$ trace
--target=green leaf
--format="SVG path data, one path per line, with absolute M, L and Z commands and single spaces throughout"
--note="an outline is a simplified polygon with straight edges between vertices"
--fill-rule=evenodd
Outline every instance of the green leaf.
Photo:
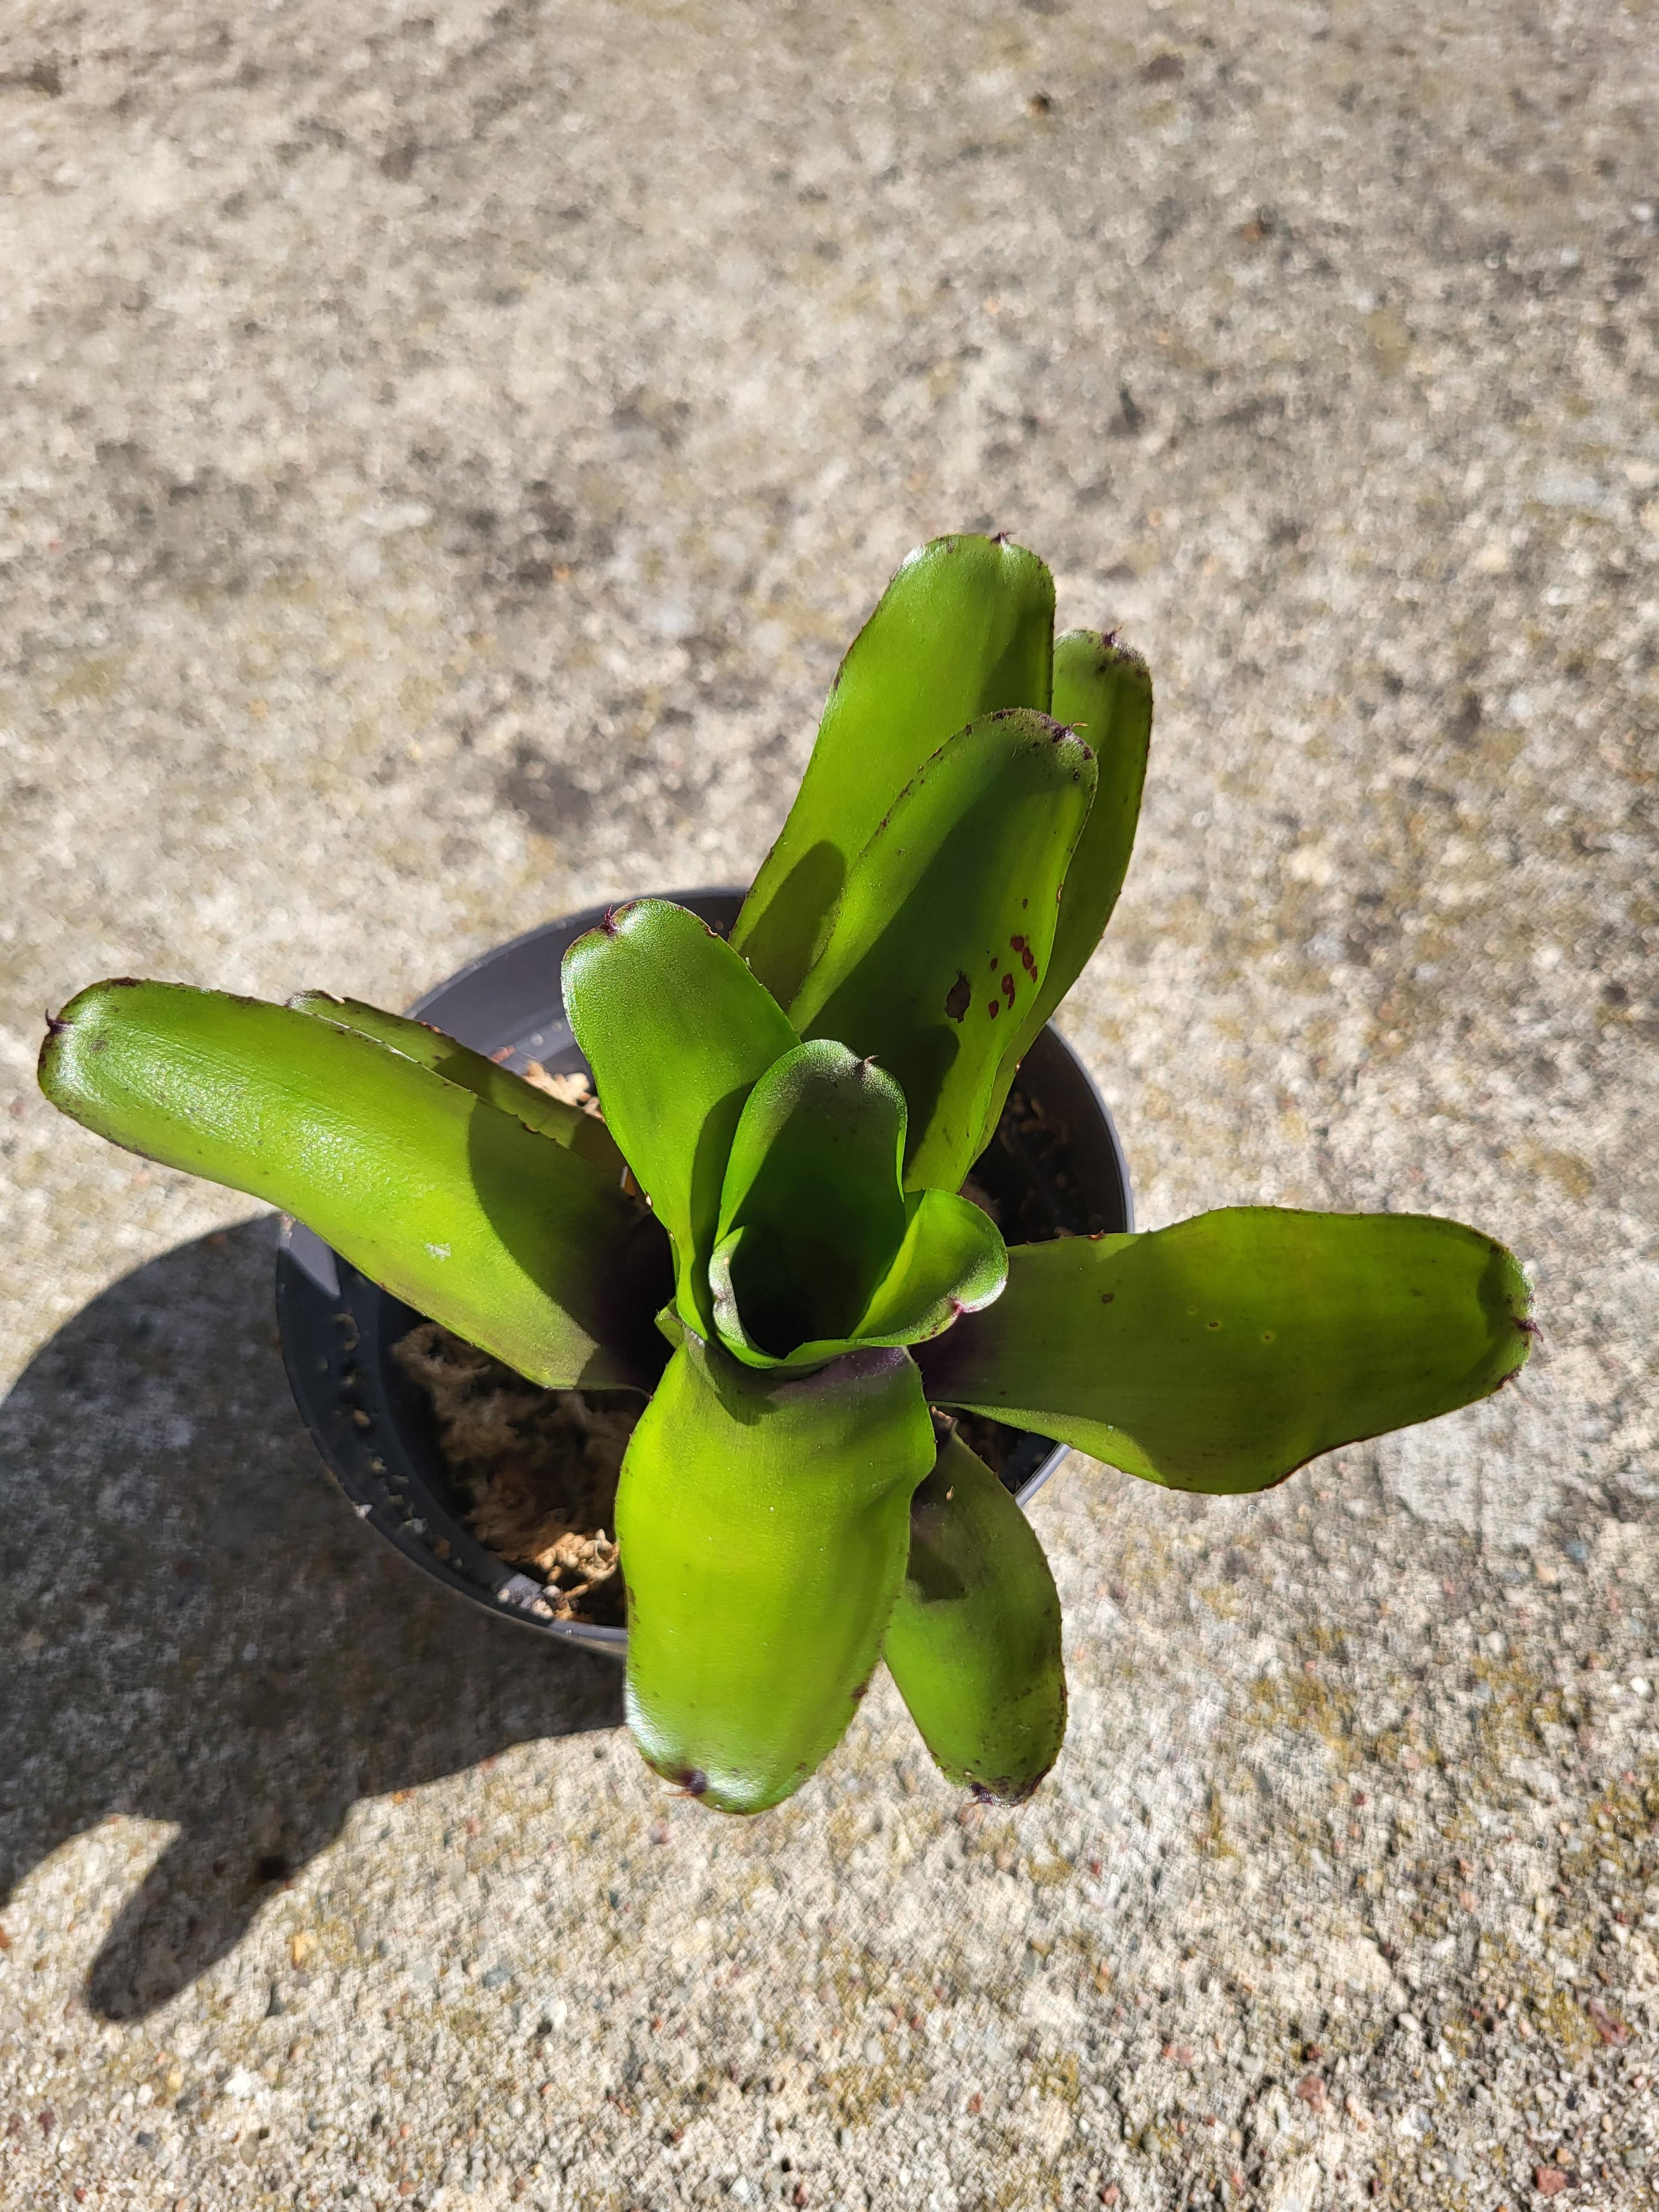
M 942 1337 L 923 1362 L 931 1401 L 979 1412 L 1069 1443 L 1125 1471 L 1175 1488 L 1218 1494 L 1268 1487 L 1321 1452 L 1451 1411 L 1488 1394 L 1522 1364 L 1530 1346 L 1528 1289 L 1517 1263 L 1502 1246 L 1473 1229 L 1429 1216 L 1338 1215 L 1266 1208 L 1221 1209 L 1151 1234 L 1070 1240 L 1014 1249 L 1002 1300 Z
M 1098 632 L 1067 631 L 1055 641 L 1054 718 L 1076 730 L 1097 757 L 1097 788 L 1092 805 L 1066 872 L 1051 956 L 1040 987 L 1026 1006 L 1017 1038 L 1005 1054 L 1003 1096 L 1026 1051 L 1055 1011 L 1095 950 L 1114 909 L 1131 858 L 1147 762 L 1153 707 L 1152 678 L 1142 656 Z
M 759 872 L 732 933 L 732 941 L 783 1006 L 793 999 L 820 944 L 852 865 L 902 787 L 948 737 L 969 722 L 1002 707 L 1049 708 L 1054 589 L 1047 567 L 1024 549 L 985 536 L 957 536 L 937 539 L 908 556 L 845 657 L 830 693 L 811 757 L 786 823 Z
M 907 1576 L 888 1626 L 884 1645 L 886 1662 L 932 1756 L 948 1778 L 979 1796 L 1016 1803 L 1030 1796 L 1054 1763 L 1064 1738 L 1066 1711 L 1060 1601 L 1041 1542 L 1016 1502 L 989 1468 L 953 1433 L 941 1445 L 936 1467 L 912 1496 Z
M 859 1341 L 870 1344 L 915 1344 L 939 1334 L 963 1314 L 979 1310 L 1001 1295 L 1007 1276 L 1007 1253 L 998 1227 L 977 1205 L 952 1193 L 931 1189 L 911 1194 L 907 1201 L 908 1221 L 903 1243 L 854 1332 Z
M 708 1269 L 714 1243 L 722 1182 L 738 1119 L 754 1082 L 799 1040 L 781 1009 L 735 952 L 691 912 L 664 900 L 646 899 L 622 908 L 568 947 L 562 969 L 568 1018 L 592 1068 L 606 1123 L 675 1245 L 679 1310 L 687 1324 L 706 1336 L 714 1327 Z
M 371 1038 L 425 1066 L 586 1159 L 611 1180 L 620 1182 L 625 1164 L 603 1121 L 547 1093 L 511 1070 L 465 1047 L 428 1024 L 391 1013 L 356 1000 L 313 989 L 290 997 L 289 1006 Z
M 801 1035 L 836 1037 L 861 1056 L 874 1055 L 900 1081 L 908 1104 L 906 1187 L 957 1189 L 995 1123 L 1006 1089 L 999 1071 L 1006 1041 L 1047 971 L 1066 867 L 1095 793 L 1094 758 L 1084 743 L 1040 713 L 1006 709 L 960 730 L 919 769 L 853 866 L 824 947 L 790 1010 Z
M 97 984 L 74 999 L 53 1024 L 40 1058 L 40 1086 L 55 1105 L 113 1143 L 283 1207 L 391 1292 L 547 1387 L 648 1386 L 661 1364 L 650 1317 L 668 1288 L 667 1249 L 647 1214 L 587 1163 L 428 1069 L 362 1036 L 293 1010 L 209 991 L 125 981 Z
M 902 1194 L 899 1176 L 907 1115 L 902 1093 L 890 1076 L 830 1039 L 799 1046 L 757 1082 L 739 1122 L 728 1165 L 711 1272 L 717 1328 L 725 1346 L 749 1365 L 822 1364 L 858 1344 L 898 1346 L 933 1336 L 998 1296 L 1006 1278 L 1006 1254 L 996 1225 L 974 1204 L 941 1190 Z
M 753 1086 L 735 1132 L 721 1194 L 715 1252 L 714 1313 L 721 1340 L 741 1358 L 781 1359 L 808 1346 L 822 1358 L 848 1340 L 906 1234 L 906 1210 L 899 1178 L 906 1120 L 904 1096 L 892 1078 L 832 1040 L 801 1044 L 774 1063 Z
M 905 1568 L 910 1492 L 934 1461 L 933 1433 L 915 1365 L 904 1352 L 857 1352 L 804 1378 L 758 1374 L 687 1333 L 629 1443 L 617 1500 L 617 1534 L 629 1594 L 627 1717 L 641 1753 L 656 1771 L 725 1812 L 757 1812 L 792 1794 L 840 1739 L 867 1684 Z

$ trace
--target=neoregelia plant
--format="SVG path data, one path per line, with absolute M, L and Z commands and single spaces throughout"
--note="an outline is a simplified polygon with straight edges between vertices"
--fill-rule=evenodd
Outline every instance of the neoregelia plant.
M 789 1796 L 839 1740 L 882 1654 L 938 1764 L 953 1779 L 1006 1800 L 1027 1796 L 1056 1758 L 1066 1721 L 1059 1604 L 1041 1545 L 1003 1486 L 933 1409 L 976 1412 L 1041 1431 L 1154 1483 L 1215 1494 L 1259 1491 L 1333 1446 L 1449 1412 L 1497 1388 L 1528 1352 L 1528 1290 L 1514 1260 L 1487 1236 L 1437 1218 L 1224 1209 L 1152 1233 L 1071 1239 L 1012 1249 L 961 1187 L 996 1125 L 1020 1059 L 1096 947 L 1127 866 L 1151 731 L 1152 684 L 1140 658 L 1091 631 L 1053 636 L 1053 582 L 1040 560 L 1000 539 L 940 539 L 907 560 L 841 666 L 800 791 L 727 943 L 672 902 L 639 900 L 572 946 L 562 971 L 568 1018 L 596 1077 L 602 1124 L 417 1023 L 313 992 L 281 1006 L 153 982 L 96 984 L 51 1022 L 40 1079 L 58 1106 L 116 1143 L 265 1199 L 301 1218 L 370 1278 L 546 1387 L 630 1386 L 650 1397 L 624 1461 L 616 1516 L 629 1607 L 627 1714 L 646 1759 L 713 1807 L 752 1813 Z

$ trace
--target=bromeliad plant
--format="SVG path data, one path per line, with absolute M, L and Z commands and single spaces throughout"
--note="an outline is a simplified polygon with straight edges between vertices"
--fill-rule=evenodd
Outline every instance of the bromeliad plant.
M 646 1759 L 713 1807 L 752 1813 L 789 1796 L 836 1745 L 882 1654 L 934 1759 L 951 1778 L 1006 1800 L 1029 1795 L 1057 1756 L 1066 1720 L 1058 1598 L 1037 1538 L 1001 1484 L 935 1409 L 969 1410 L 1042 1432 L 1154 1483 L 1212 1494 L 1257 1492 L 1331 1447 L 1445 1413 L 1496 1389 L 1528 1353 L 1527 1286 L 1510 1255 L 1475 1231 L 1437 1218 L 1228 1208 L 1162 1230 L 1006 1249 L 993 1220 L 960 1193 L 1026 1051 L 1097 945 L 1130 854 L 1152 726 L 1152 684 L 1139 658 L 1095 632 L 1053 635 L 1053 582 L 1040 560 L 1005 541 L 963 536 L 934 542 L 905 562 L 840 668 L 801 789 L 726 943 L 678 906 L 649 898 L 618 908 L 568 951 L 562 981 L 571 1026 L 596 1075 L 602 1123 L 417 1023 L 313 992 L 282 1006 L 152 982 L 96 984 L 51 1022 L 40 1079 L 54 1103 L 114 1142 L 274 1202 L 308 1224 L 368 1277 L 546 1387 L 633 1387 L 649 1396 L 623 1464 L 616 1516 L 629 1605 L 627 1715 Z

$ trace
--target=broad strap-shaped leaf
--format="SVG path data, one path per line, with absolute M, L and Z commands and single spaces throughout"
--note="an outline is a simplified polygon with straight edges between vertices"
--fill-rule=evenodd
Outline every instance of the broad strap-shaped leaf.
M 1042 1544 L 1015 1500 L 984 1462 L 952 1432 L 941 1444 L 936 1466 L 912 1497 L 907 1574 L 887 1628 L 884 1656 L 933 1760 L 950 1779 L 983 1797 L 1016 1803 L 1030 1796 L 1052 1766 L 1064 1740 L 1066 1711 L 1060 1601 Z
M 586 1162 L 464 1089 L 367 1037 L 286 1007 L 185 987 L 123 981 L 99 984 L 76 996 L 53 1024 L 40 1058 L 40 1086 L 54 1104 L 113 1143 L 283 1207 L 391 1292 L 547 1387 L 649 1386 L 662 1362 L 650 1318 L 670 1284 L 666 1242 L 647 1212 Z
M 987 1213 L 968 1199 L 946 1191 L 930 1189 L 910 1194 L 906 1202 L 908 1218 L 903 1242 L 854 1332 L 859 1341 L 869 1344 L 917 1344 L 939 1334 L 963 1315 L 980 1310 L 1000 1295 L 1007 1277 L 1007 1254 L 1000 1232 Z
M 584 1158 L 613 1181 L 620 1182 L 625 1163 L 602 1120 L 538 1088 L 512 1070 L 463 1045 L 428 1024 L 386 1012 L 355 999 L 311 990 L 293 995 L 287 1003 L 292 1008 L 366 1036 L 417 1062 Z
M 857 1352 L 804 1378 L 758 1374 L 686 1332 L 628 1446 L 617 1500 L 617 1531 L 629 1594 L 626 1714 L 641 1751 L 657 1771 L 722 1811 L 757 1812 L 793 1793 L 840 1739 L 868 1681 L 905 1568 L 910 1493 L 934 1462 L 933 1432 L 915 1364 L 904 1352 Z
M 564 1003 L 574 1034 L 590 1063 L 607 1125 L 675 1245 L 679 1310 L 689 1326 L 705 1336 L 714 1330 L 708 1273 L 727 1159 L 742 1109 L 756 1080 L 799 1040 L 780 1007 L 735 952 L 690 911 L 663 900 L 645 899 L 623 907 L 568 947 L 562 968 Z
M 1007 1089 L 999 1073 L 1006 1040 L 1041 986 L 1049 959 L 1062 882 L 1096 788 L 1093 757 L 1084 742 L 1040 713 L 1006 709 L 960 730 L 919 769 L 852 866 L 825 945 L 790 1010 L 802 1036 L 836 1037 L 861 1056 L 874 1055 L 902 1084 L 908 1104 L 906 1187 L 957 1189 L 994 1126 Z
M 735 1132 L 721 1193 L 714 1265 L 714 1315 L 720 1339 L 737 1357 L 767 1364 L 809 1346 L 823 1358 L 850 1337 L 905 1237 L 906 1209 L 900 1179 L 906 1116 L 904 1096 L 892 1077 L 832 1040 L 801 1044 L 774 1063 L 753 1086 Z
M 955 536 L 933 541 L 908 557 L 843 659 L 829 696 L 811 757 L 784 827 L 759 872 L 732 933 L 732 941 L 783 1006 L 790 1003 L 817 951 L 854 861 L 906 782 L 948 737 L 969 722 L 1002 707 L 1049 708 L 1054 589 L 1047 567 L 1024 549 L 985 536 Z
M 1332 1448 L 1448 1413 L 1488 1394 L 1522 1364 L 1530 1346 L 1528 1286 L 1516 1261 L 1499 1243 L 1468 1227 L 1426 1215 L 1332 1215 L 1263 1207 L 1211 1212 L 1163 1231 L 1015 1248 L 1004 1297 L 938 1340 L 923 1362 L 933 1402 L 978 1411 L 1071 1443 L 1125 1471 L 1177 1489 L 1225 1494 L 1261 1490 Z
M 1095 951 L 1115 908 L 1131 858 L 1146 768 L 1154 704 L 1150 672 L 1140 654 L 1100 633 L 1079 630 L 1065 633 L 1055 641 L 1054 718 L 1074 729 L 1096 755 L 1097 782 L 1094 801 L 1066 871 L 1052 951 L 1039 989 L 1031 996 L 1004 1061 L 1008 1080 Z

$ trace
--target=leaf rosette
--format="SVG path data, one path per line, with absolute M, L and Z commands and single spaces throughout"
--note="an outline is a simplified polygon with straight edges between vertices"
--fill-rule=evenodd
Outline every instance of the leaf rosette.
M 649 1398 L 623 1464 L 617 1526 L 629 1596 L 628 1719 L 655 1769 L 721 1810 L 757 1812 L 796 1790 L 838 1741 L 881 1656 L 946 1777 L 1010 1802 L 1035 1790 L 1060 1751 L 1066 1712 L 1058 1598 L 1037 1538 L 999 1480 L 954 1430 L 962 1412 L 1030 1427 L 1148 1481 L 1217 1495 L 1259 1492 L 1336 1445 L 1448 1413 L 1498 1388 L 1526 1359 L 1532 1333 L 1526 1279 L 1501 1244 L 1450 1220 L 1230 1207 L 1155 1231 L 1015 1247 L 963 1188 L 1025 1054 L 1100 941 L 1127 874 L 1151 741 L 1152 684 L 1139 656 L 1098 632 L 1054 633 L 1054 586 L 1041 561 L 1000 539 L 956 536 L 924 547 L 902 565 L 838 671 L 802 787 L 726 942 L 670 901 L 637 900 L 570 946 L 562 978 L 570 1024 L 593 1073 L 603 1120 L 578 1111 L 420 1023 L 315 991 L 281 1006 L 127 979 L 82 991 L 49 1025 L 40 1081 L 55 1104 L 111 1141 L 283 1206 L 382 1285 L 548 1388 L 624 1387 Z

